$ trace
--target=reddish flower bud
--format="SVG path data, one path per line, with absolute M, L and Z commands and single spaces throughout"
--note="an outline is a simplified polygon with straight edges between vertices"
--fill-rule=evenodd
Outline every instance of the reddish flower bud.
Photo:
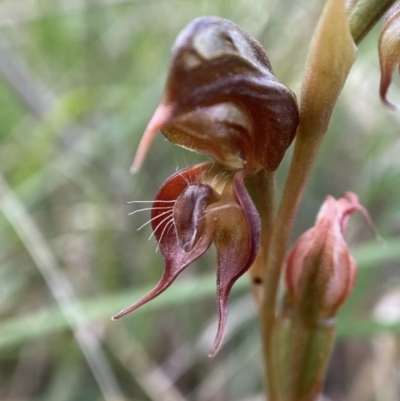
M 364 207 L 359 204 L 357 196 L 349 192 L 344 197 L 337 200 L 328 195 L 317 217 L 316 224 L 299 238 L 290 252 L 287 258 L 285 277 L 287 290 L 292 297 L 295 305 L 300 303 L 305 306 L 310 317 L 327 318 L 333 317 L 339 308 L 349 296 L 354 286 L 357 266 L 355 259 L 351 255 L 344 238 L 344 231 L 351 214 L 360 210 L 370 222 L 369 214 Z
M 400 4 L 396 4 L 389 12 L 385 19 L 379 40 L 379 55 L 381 72 L 380 95 L 384 103 L 393 109 L 399 109 L 396 105 L 387 100 L 386 95 L 391 82 L 394 69 L 400 65 Z
M 140 144 L 132 169 L 134 172 L 138 169 L 154 136 L 159 129 L 171 142 L 197 152 L 209 155 L 226 168 L 254 170 L 264 169 L 271 172 L 277 168 L 286 150 L 293 140 L 299 120 L 297 104 L 295 95 L 274 77 L 268 58 L 260 43 L 232 22 L 215 17 L 201 17 L 190 23 L 179 35 L 173 47 L 169 74 L 162 101 L 147 127 Z
M 237 279 L 246 272 L 253 262 L 258 251 L 260 239 L 260 220 L 254 205 L 243 184 L 243 171 L 225 171 L 212 163 L 203 163 L 176 173 L 167 180 L 160 189 L 153 204 L 151 219 L 155 236 L 165 260 L 164 274 L 155 288 L 131 306 L 114 316 L 113 319 L 117 319 L 127 314 L 153 299 L 167 289 L 182 271 L 190 264 L 206 252 L 213 241 L 217 249 L 218 264 L 217 283 L 217 294 L 219 314 L 219 323 L 217 335 L 210 355 L 215 355 L 221 344 L 227 316 L 228 300 L 231 288 Z

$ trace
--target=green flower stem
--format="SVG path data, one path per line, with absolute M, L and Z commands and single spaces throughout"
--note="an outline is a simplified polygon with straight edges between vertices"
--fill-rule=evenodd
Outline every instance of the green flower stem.
M 269 250 L 275 217 L 275 191 L 276 181 L 274 172 L 260 171 L 257 175 L 246 180 L 246 187 L 250 194 L 260 215 L 261 223 L 261 238 L 260 249 L 254 262 L 249 271 L 253 293 L 259 313 L 261 325 L 263 327 L 264 306 L 263 301 L 263 282 L 265 274 L 265 267 L 267 263 Z M 276 383 L 273 375 L 274 371 L 268 367 L 269 358 L 264 357 L 266 378 L 265 381 L 268 385 L 270 393 L 275 394 L 272 383 Z M 269 354 L 266 348 L 267 342 L 263 340 L 264 354 Z M 268 397 L 269 400 L 276 400 L 275 395 Z
M 316 139 L 310 148 L 306 134 L 297 138 L 290 171 L 288 176 L 279 210 L 275 221 L 273 235 L 271 239 L 268 263 L 268 267 L 265 280 L 267 287 L 264 296 L 264 312 L 262 316 L 262 324 L 264 348 L 264 355 L 267 366 L 267 379 L 269 395 L 269 400 L 279 400 L 276 379 L 274 376 L 276 369 L 273 365 L 275 345 L 271 342 L 272 331 L 274 326 L 276 305 L 277 291 L 283 263 L 286 252 L 287 245 L 293 224 L 306 182 L 313 165 L 322 140 L 322 136 Z M 297 166 L 303 166 L 299 169 Z
M 265 267 L 268 256 L 268 249 L 272 232 L 275 215 L 275 174 L 266 172 L 262 170 L 257 175 L 246 180 L 246 187 L 252 198 L 259 213 L 261 221 L 261 242 L 259 251 L 256 259 L 249 270 L 253 292 L 260 313 L 262 309 L 262 292 Z
M 360 42 L 372 28 L 384 14 L 395 2 L 397 0 L 358 0 L 357 2 L 353 2 L 351 8 L 349 16 L 349 23 L 352 35 L 357 45 Z
M 263 312 L 261 313 L 264 353 L 267 369 L 268 399 L 272 401 L 280 401 L 276 374 L 277 370 L 274 365 L 275 355 L 277 351 L 273 344 L 272 337 L 276 320 L 276 311 L 278 287 L 290 234 L 304 190 L 307 181 L 313 166 L 329 122 L 330 115 L 352 64 L 351 48 L 346 47 L 346 34 L 342 36 L 341 42 L 336 41 L 334 31 L 335 23 L 327 12 L 323 15 L 324 22 L 321 26 L 316 38 L 306 74 L 307 85 L 305 97 L 302 96 L 301 108 L 304 112 L 301 116 L 301 122 L 297 135 L 293 157 L 289 173 L 275 222 L 268 253 L 268 262 L 266 266 L 264 289 Z M 350 14 L 350 32 L 358 44 L 366 34 L 374 25 L 385 10 L 392 4 L 394 0 L 359 0 L 352 8 Z M 351 52 L 342 57 L 349 59 L 340 66 L 342 49 Z M 337 15 L 336 3 L 328 2 L 333 9 L 333 16 Z M 312 98 L 314 93 L 319 91 L 321 102 Z M 331 48 L 335 51 L 336 56 L 329 53 Z M 297 401 L 290 398 L 284 401 Z M 340 63 L 335 65 L 330 61 Z M 336 74 L 335 68 L 340 69 Z M 339 48 L 335 50 L 336 43 Z
M 324 320 L 304 318 L 298 311 L 288 308 L 277 317 L 272 336 L 272 344 L 278 352 L 274 352 L 274 365 L 276 373 L 277 393 L 276 401 L 298 400 L 305 401 L 314 401 L 320 393 L 324 380 L 326 368 L 329 362 L 335 339 L 335 319 Z

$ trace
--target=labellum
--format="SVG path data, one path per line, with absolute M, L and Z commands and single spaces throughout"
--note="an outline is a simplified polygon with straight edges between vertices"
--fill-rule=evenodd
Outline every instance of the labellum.
M 221 345 L 227 317 L 228 300 L 231 289 L 236 280 L 247 271 L 253 262 L 258 251 L 260 239 L 260 220 L 254 205 L 243 184 L 243 171 L 226 171 L 213 163 L 203 163 L 178 172 L 169 178 L 160 189 L 153 204 L 151 220 L 155 236 L 165 261 L 164 275 L 154 289 L 128 308 L 115 315 L 113 319 L 117 319 L 127 314 L 153 299 L 167 289 L 183 270 L 206 252 L 213 242 L 216 246 L 218 262 L 217 281 L 217 296 L 219 315 L 218 332 L 210 356 L 215 355 Z

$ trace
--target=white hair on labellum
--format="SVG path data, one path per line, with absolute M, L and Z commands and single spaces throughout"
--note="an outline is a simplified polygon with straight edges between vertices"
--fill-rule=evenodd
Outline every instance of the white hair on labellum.
M 155 234 L 155 233 L 160 226 L 167 220 L 170 218 L 173 220 L 173 215 L 171 210 L 171 214 L 163 218 L 162 221 L 159 222 L 148 239 L 149 241 Z M 158 215 L 161 216 L 161 215 L 162 214 Z M 156 217 L 158 217 L 157 215 Z
M 175 202 L 175 200 L 160 200 L 154 201 L 156 200 L 151 200 L 141 201 L 137 200 L 135 201 L 131 201 L 127 202 L 128 204 L 135 203 L 152 203 L 157 202 L 166 203 Z
M 154 220 L 168 213 L 171 213 L 171 210 L 166 210 L 168 211 L 165 211 L 156 216 L 155 216 L 149 220 L 137 229 L 137 231 L 141 230 L 144 227 L 150 223 Z
M 171 220 L 165 224 L 165 226 L 158 241 L 157 242 L 156 252 L 157 252 L 160 246 L 161 241 L 164 234 L 165 232 L 169 233 L 168 232 L 171 227 L 174 227 L 174 220 L 172 217 Z M 168 230 L 167 228 L 168 226 Z
M 167 206 L 163 207 L 153 207 L 140 209 L 129 213 L 128 215 L 133 215 L 139 212 L 150 210 L 160 210 L 171 209 L 174 207 L 172 206 Z

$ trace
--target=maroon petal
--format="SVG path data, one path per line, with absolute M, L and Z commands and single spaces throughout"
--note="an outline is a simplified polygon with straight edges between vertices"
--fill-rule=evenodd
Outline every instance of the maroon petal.
M 208 121 L 215 126 L 213 130 L 200 130 L 195 136 L 192 129 L 187 130 L 186 124 L 176 126 L 174 121 L 162 128 L 163 134 L 175 144 L 210 155 L 224 165 L 231 165 L 236 146 L 240 151 L 239 158 L 243 160 L 244 169 L 263 168 L 270 172 L 277 168 L 287 148 L 293 140 L 299 120 L 296 98 L 294 94 L 274 77 L 269 60 L 261 44 L 254 38 L 232 22 L 218 17 L 206 16 L 195 19 L 180 33 L 172 49 L 172 58 L 163 101 L 172 108 L 175 118 L 197 110 L 197 116 L 187 118 L 199 121 Z M 217 106 L 226 112 L 216 112 L 211 106 Z M 232 105 L 236 105 L 236 111 L 231 110 Z M 203 112 L 204 118 L 198 118 Z M 234 113 L 235 119 L 230 118 Z M 215 119 L 215 114 L 220 116 Z
M 277 168 L 286 150 L 294 138 L 299 121 L 297 102 L 294 93 L 276 79 L 273 74 L 269 60 L 261 44 L 235 24 L 230 21 L 215 17 L 208 16 L 198 18 L 190 23 L 179 35 L 172 49 L 172 57 L 165 89 L 161 103 L 145 132 L 131 170 L 136 171 L 139 167 L 154 135 L 160 129 L 171 142 L 188 149 L 210 156 L 227 168 L 253 170 L 264 169 L 271 172 Z
M 214 226 L 207 225 L 202 236 L 201 236 L 196 244 L 189 252 L 185 252 L 180 246 L 178 240 L 175 230 L 172 212 L 173 206 L 177 199 L 188 185 L 199 180 L 209 169 L 212 163 L 203 163 L 176 173 L 165 182 L 157 194 L 154 202 L 151 216 L 154 233 L 161 251 L 164 257 L 165 265 L 163 276 L 157 285 L 147 294 L 132 305 L 113 316 L 113 320 L 119 319 L 143 305 L 156 297 L 166 290 L 186 267 L 205 253 L 212 243 L 213 238 Z M 171 212 L 161 209 L 171 204 Z
M 232 187 L 227 189 L 232 193 L 227 197 L 237 204 L 238 208 L 228 208 L 218 211 L 218 219 L 216 223 L 216 230 L 214 236 L 214 241 L 217 249 L 218 257 L 217 292 L 219 319 L 217 335 L 209 355 L 211 357 L 217 353 L 221 345 L 226 324 L 228 308 L 229 295 L 232 287 L 239 277 L 240 277 L 248 270 L 255 259 L 259 248 L 261 228 L 260 218 L 254 205 L 243 184 L 243 176 L 241 171 L 235 174 Z M 225 198 L 223 203 L 228 204 Z

